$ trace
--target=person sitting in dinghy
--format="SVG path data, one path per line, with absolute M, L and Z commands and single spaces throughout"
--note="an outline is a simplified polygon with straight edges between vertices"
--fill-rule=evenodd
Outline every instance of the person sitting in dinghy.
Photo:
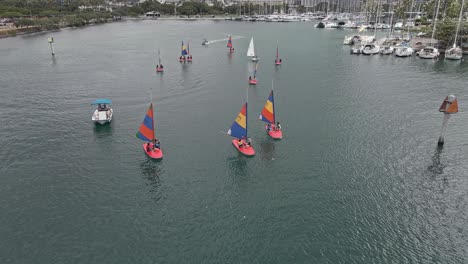
M 160 149 L 160 141 L 157 139 L 156 139 L 154 145 L 154 149 L 157 150 L 155 149 Z
M 281 130 L 281 126 L 279 122 L 278 121 L 275 127 L 276 132 L 277 131 Z
M 146 150 L 147 152 L 151 151 L 150 143 L 148 142 L 146 145 Z
M 162 64 L 161 65 L 160 63 L 159 68 L 163 69 L 164 68 Z
M 272 130 L 272 128 L 271 123 L 268 123 L 267 128 L 267 132 L 271 132 Z
M 253 79 L 251 78 L 253 77 L 249 76 L 249 81 Z
M 243 147 L 248 148 L 246 147 L 251 147 L 251 139 L 250 138 L 246 138 L 246 139 L 243 143 Z
M 241 139 L 238 139 L 238 147 L 241 148 L 242 148 L 244 144 L 243 143 Z

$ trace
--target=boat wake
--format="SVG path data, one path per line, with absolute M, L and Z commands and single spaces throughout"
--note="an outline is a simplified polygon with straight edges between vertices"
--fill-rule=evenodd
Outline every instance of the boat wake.
M 226 37 L 226 38 L 214 40 L 208 41 L 207 45 L 212 44 L 214 43 L 227 41 L 229 40 L 229 36 Z M 237 39 L 246 38 L 243 36 L 237 36 L 231 35 L 231 39 Z

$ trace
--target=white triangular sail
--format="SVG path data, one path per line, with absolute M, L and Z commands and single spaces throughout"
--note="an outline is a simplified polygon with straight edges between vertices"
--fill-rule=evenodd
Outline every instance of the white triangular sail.
M 254 41 L 252 36 L 248 49 L 247 54 L 248 57 L 253 57 L 255 56 Z

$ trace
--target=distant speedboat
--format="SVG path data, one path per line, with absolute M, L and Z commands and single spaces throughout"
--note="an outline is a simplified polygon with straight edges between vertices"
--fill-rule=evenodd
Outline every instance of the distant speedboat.
M 111 122 L 113 115 L 113 111 L 111 107 L 109 106 L 112 104 L 111 100 L 107 99 L 97 99 L 91 104 L 93 105 L 97 105 L 97 109 L 94 112 L 92 116 L 92 121 L 96 122 L 94 123 L 104 124 L 108 122 Z
M 206 46 L 206 45 L 210 44 L 209 43 L 207 39 L 204 39 L 202 43 L 202 45 Z

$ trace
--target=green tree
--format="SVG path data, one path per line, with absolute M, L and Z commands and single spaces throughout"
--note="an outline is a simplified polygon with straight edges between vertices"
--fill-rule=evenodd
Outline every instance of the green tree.
M 24 14 L 17 12 L 5 12 L 1 14 L 0 13 L 0 17 L 6 18 L 10 18 L 21 17 L 25 16 Z

